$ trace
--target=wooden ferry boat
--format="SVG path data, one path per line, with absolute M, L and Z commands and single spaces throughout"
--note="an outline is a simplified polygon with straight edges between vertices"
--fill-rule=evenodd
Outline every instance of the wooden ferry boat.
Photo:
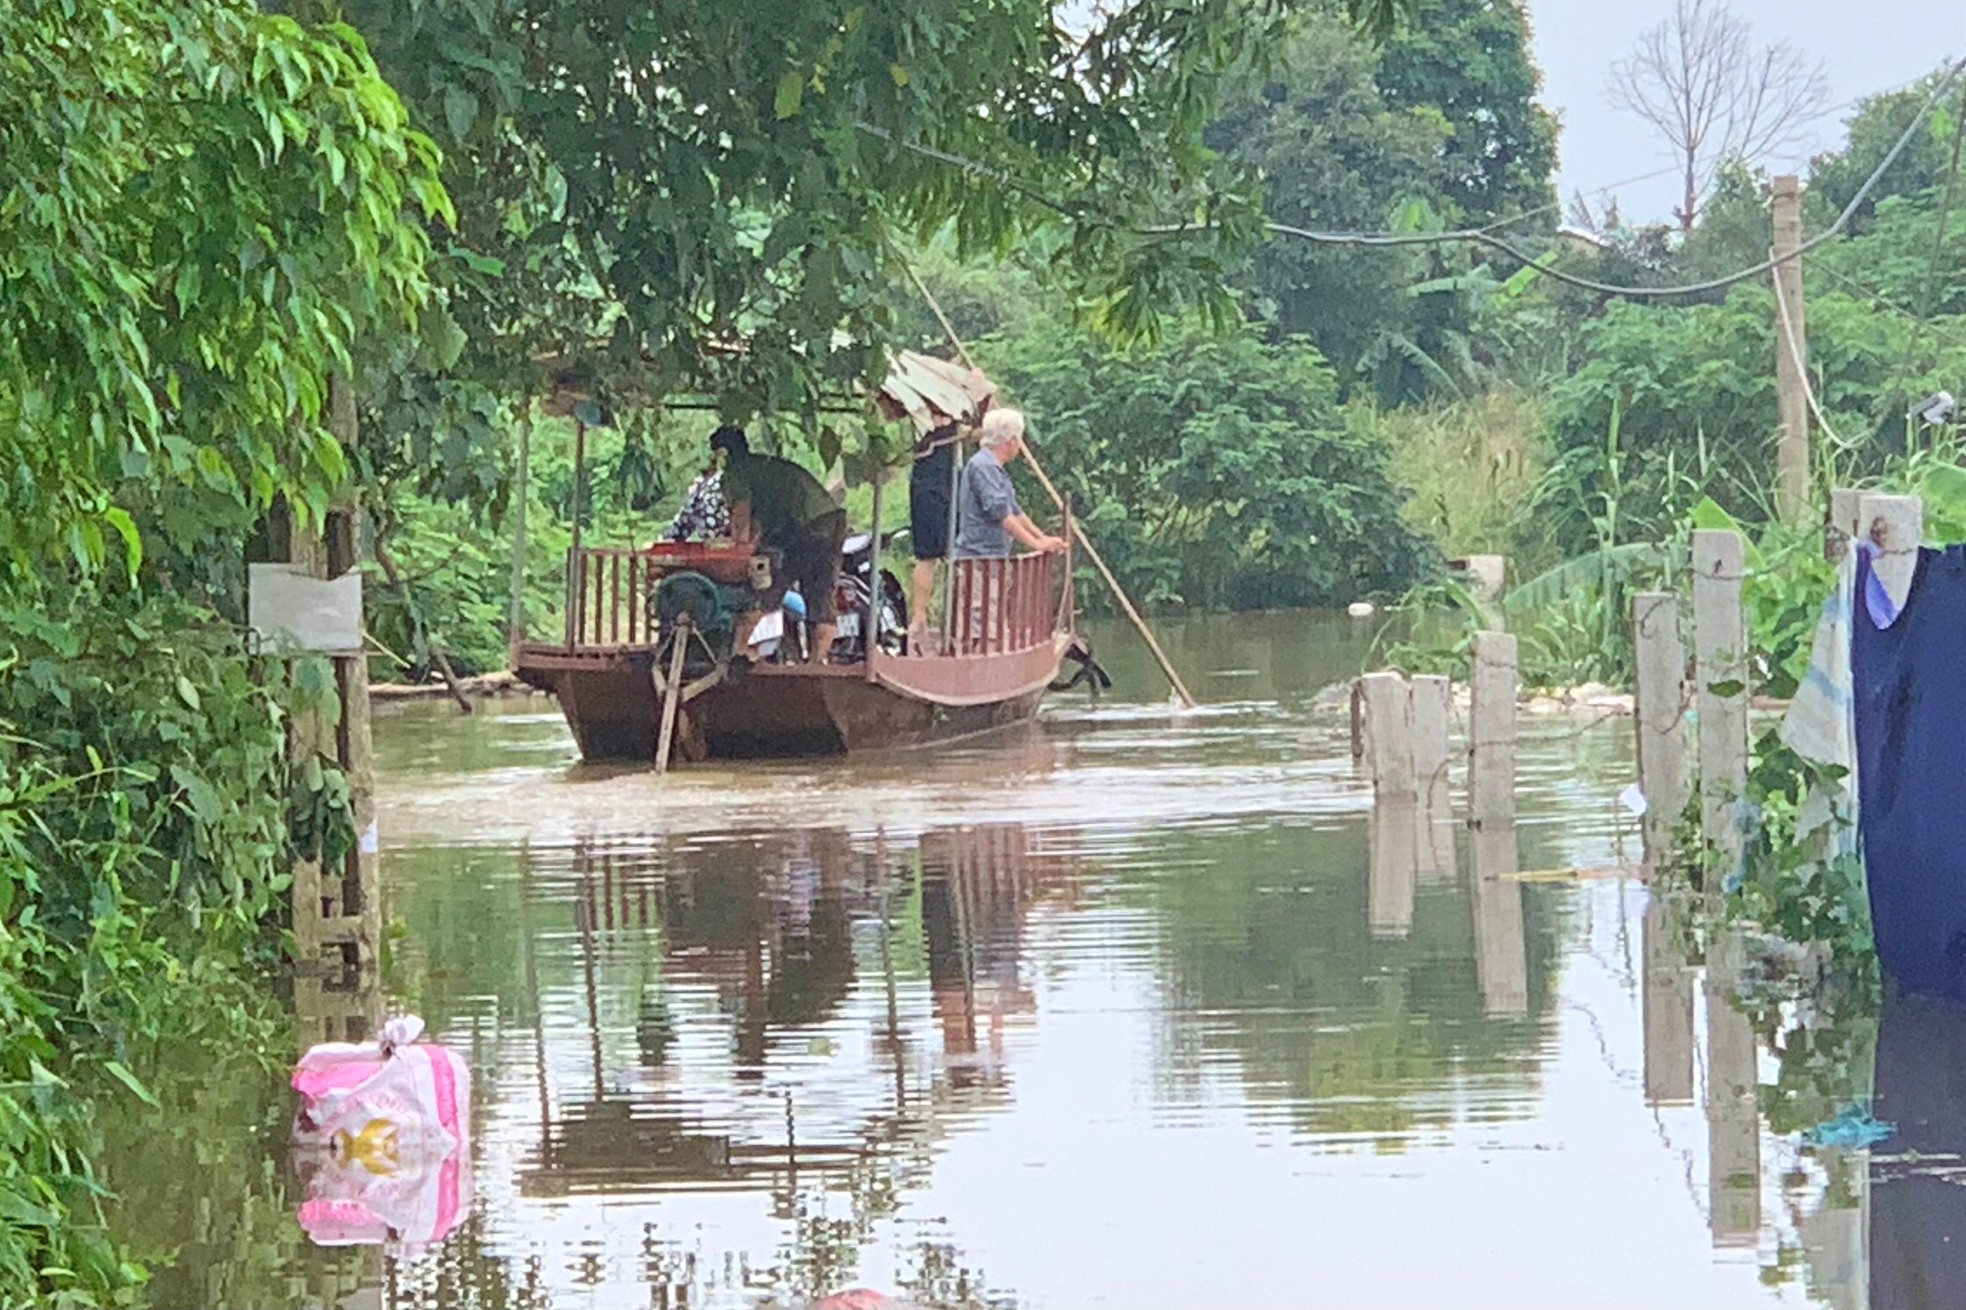
M 1068 556 L 1028 555 L 1006 560 L 965 560 L 952 563 L 953 623 L 914 650 L 892 652 L 870 641 L 866 658 L 852 664 L 747 661 L 690 650 L 686 624 L 666 630 L 651 616 L 648 598 L 660 576 L 706 560 L 658 548 L 647 550 L 582 547 L 571 560 L 576 596 L 564 641 L 523 643 L 513 667 L 526 682 L 555 694 L 585 760 L 656 760 L 666 702 L 672 692 L 678 699 L 673 758 L 688 760 L 806 755 L 919 746 L 1031 720 L 1076 638 Z
M 518 676 L 555 696 L 586 760 L 685 760 L 797 756 L 922 746 L 1030 721 L 1068 654 L 1081 647 L 1076 633 L 1071 553 L 950 562 L 945 621 L 913 642 L 881 631 L 878 568 L 868 609 L 858 616 L 864 653 L 852 663 L 753 660 L 731 651 L 699 614 L 673 614 L 665 625 L 659 595 L 665 578 L 690 572 L 727 593 L 747 586 L 765 558 L 731 543 L 661 543 L 645 549 L 583 546 L 576 537 L 568 562 L 569 597 L 564 631 L 558 641 L 520 641 L 512 653 Z M 922 356 L 902 356 L 882 389 L 882 407 L 890 416 L 909 415 L 921 426 L 979 419 L 994 390 L 982 375 Z M 874 532 L 879 540 L 880 494 L 876 488 Z

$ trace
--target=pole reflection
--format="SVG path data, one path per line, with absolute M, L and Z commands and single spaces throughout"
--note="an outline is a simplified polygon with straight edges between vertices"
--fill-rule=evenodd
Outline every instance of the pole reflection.
M 1381 940 L 1404 940 L 1412 931 L 1420 844 L 1429 836 L 1423 828 L 1423 813 L 1413 802 L 1388 799 L 1375 805 L 1369 818 L 1368 926 L 1372 937 Z
M 1475 936 L 1477 976 L 1486 1014 L 1496 1018 L 1515 1018 L 1528 1014 L 1529 992 L 1521 883 L 1507 876 L 1519 871 L 1518 835 L 1514 825 L 1499 825 L 1471 831 L 1473 869 L 1470 885 Z
M 1027 914 L 1059 885 L 1067 860 L 1040 852 L 1020 825 L 933 829 L 914 842 L 851 842 L 843 832 L 750 833 L 712 841 L 672 839 L 580 843 L 561 871 L 528 866 L 529 899 L 570 906 L 572 973 L 527 955 L 538 1129 L 518 1170 L 518 1195 L 538 1200 L 658 1198 L 669 1193 L 763 1192 L 790 1234 L 771 1270 L 749 1269 L 738 1282 L 803 1299 L 851 1282 L 863 1248 L 928 1169 L 935 1143 L 962 1117 L 991 1111 L 1009 1096 L 1005 1029 L 1036 1009 L 1020 960 Z M 643 1270 L 656 1304 L 684 1304 L 712 1291 L 716 1263 L 670 1250 Z M 919 1254 L 926 1268 L 963 1269 L 959 1253 L 945 1241 Z
M 1706 1109 L 1709 1133 L 1709 1228 L 1716 1247 L 1753 1246 L 1759 1241 L 1761 1226 L 1761 1127 L 1758 1108 L 1757 1054 L 1752 1024 L 1735 1000 L 1746 959 L 1744 932 L 1737 924 L 1718 927 L 1707 949 L 1705 992 L 1706 1036 Z

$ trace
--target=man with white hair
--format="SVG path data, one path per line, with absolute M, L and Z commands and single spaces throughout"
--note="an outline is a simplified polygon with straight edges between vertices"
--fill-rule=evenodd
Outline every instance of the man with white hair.
M 980 431 L 980 450 L 965 464 L 958 497 L 958 522 L 953 554 L 955 559 L 1006 558 L 1011 554 L 1013 537 L 1035 551 L 1061 553 L 1067 546 L 1062 538 L 1043 532 L 1022 510 L 1006 467 L 1022 453 L 1025 424 L 1022 414 L 1015 409 L 991 409 L 984 417 Z

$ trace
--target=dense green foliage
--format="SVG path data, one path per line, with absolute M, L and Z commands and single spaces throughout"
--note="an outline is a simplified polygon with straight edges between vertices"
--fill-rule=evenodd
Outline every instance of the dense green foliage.
M 1396 592 L 1425 570 L 1430 554 L 1399 518 L 1400 498 L 1387 471 L 1385 446 L 1367 414 L 1340 409 L 1336 379 L 1313 347 L 1297 339 L 1269 345 L 1253 329 L 1225 335 L 1174 334 L 1152 349 L 1122 353 L 1059 324 L 1039 322 L 982 345 L 982 362 L 1017 402 L 1042 418 L 1042 450 L 1098 540 L 1124 565 L 1128 584 L 1145 603 L 1216 609 L 1344 604 L 1361 596 Z
M 737 412 L 765 409 L 815 416 L 819 394 L 880 372 L 899 285 L 895 234 L 951 228 L 965 253 L 1001 251 L 1073 215 L 1050 271 L 1097 301 L 1101 315 L 1126 330 L 1145 329 L 1183 299 L 1224 305 L 1218 251 L 1248 238 L 1255 208 L 1200 144 L 1221 75 L 1275 32 L 1280 10 L 1228 0 L 1162 0 L 1087 13 L 1070 29 L 1037 0 L 981 7 L 949 1 L 894 7 L 703 0 L 653 10 L 616 0 L 355 0 L 341 7 L 446 151 L 446 181 L 459 199 L 459 258 L 448 301 L 481 378 L 549 353 L 551 367 L 581 385 L 652 397 L 706 388 Z M 1139 223 L 1202 217 L 1207 229 L 1149 237 L 1129 230 Z
M 1429 0 L 1421 24 L 1379 46 L 1366 45 L 1343 22 L 1314 16 L 1298 24 L 1276 57 L 1237 79 L 1208 135 L 1211 144 L 1264 179 L 1267 216 L 1279 222 L 1323 230 L 1422 230 L 1530 215 L 1525 231 L 1550 230 L 1555 121 L 1534 99 L 1540 79 L 1529 58 L 1527 19 L 1518 7 L 1461 0 Z M 1302 334 L 1314 341 L 1348 382 L 1357 377 L 1390 401 L 1463 387 L 1481 374 L 1471 323 L 1496 281 L 1460 247 L 1416 247 L 1370 253 L 1286 238 L 1269 241 L 1236 277 L 1256 312 L 1278 335 Z
M 320 425 L 328 378 L 358 333 L 407 327 L 423 294 L 424 220 L 446 211 L 431 150 L 348 28 L 309 28 L 230 0 L 124 1 L 83 7 L 28 1 L 0 16 L 0 587 L 0 1075 L 0 1304 L 106 1303 L 126 1299 L 143 1275 L 103 1230 L 92 1172 L 89 1094 L 147 1096 L 129 1066 L 167 1042 L 250 1037 L 261 1002 L 243 982 L 277 956 L 286 872 L 294 847 L 321 840 L 334 789 L 315 761 L 288 758 L 286 716 L 324 693 L 323 670 L 302 665 L 294 686 L 248 660 L 237 624 L 248 532 L 279 498 L 317 521 L 346 473 L 345 454 Z

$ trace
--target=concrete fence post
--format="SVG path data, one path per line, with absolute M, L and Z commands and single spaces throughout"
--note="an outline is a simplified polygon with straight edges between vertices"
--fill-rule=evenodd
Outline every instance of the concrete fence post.
M 1742 839 L 1737 807 L 1746 785 L 1748 754 L 1748 710 L 1746 644 L 1741 597 L 1744 545 L 1737 531 L 1696 530 L 1692 535 L 1696 686 L 1703 842 L 1730 866 L 1741 855 Z
M 1859 500 L 1858 520 L 1863 536 L 1873 546 L 1872 571 L 1894 603 L 1901 608 L 1908 598 L 1917 565 L 1922 537 L 1923 515 L 1921 498 L 1914 496 L 1864 493 Z
M 1636 658 L 1635 729 L 1639 783 L 1647 805 L 1643 826 L 1646 859 L 1654 865 L 1670 855 L 1674 830 L 1688 799 L 1685 766 L 1685 648 L 1680 634 L 1678 599 L 1672 592 L 1643 592 L 1633 597 L 1632 612 Z
M 1472 652 L 1469 763 L 1470 825 L 1478 830 L 1499 825 L 1511 825 L 1515 822 L 1516 722 L 1518 644 L 1515 635 L 1483 631 L 1474 635 Z
M 1418 876 L 1431 882 L 1453 877 L 1455 867 L 1450 778 L 1450 726 L 1453 712 L 1451 682 L 1446 676 L 1416 675 L 1411 682 L 1411 720 L 1414 762 L 1419 803 Z
M 1373 783 L 1375 801 L 1414 801 L 1417 797 L 1411 700 L 1411 691 L 1405 678 L 1398 673 L 1381 671 L 1362 676 L 1356 683 L 1363 728 L 1365 764 Z
M 1830 515 L 1825 534 L 1825 558 L 1832 563 L 1839 563 L 1862 532 L 1860 525 L 1860 507 L 1863 493 L 1854 489 L 1838 488 L 1831 491 Z

